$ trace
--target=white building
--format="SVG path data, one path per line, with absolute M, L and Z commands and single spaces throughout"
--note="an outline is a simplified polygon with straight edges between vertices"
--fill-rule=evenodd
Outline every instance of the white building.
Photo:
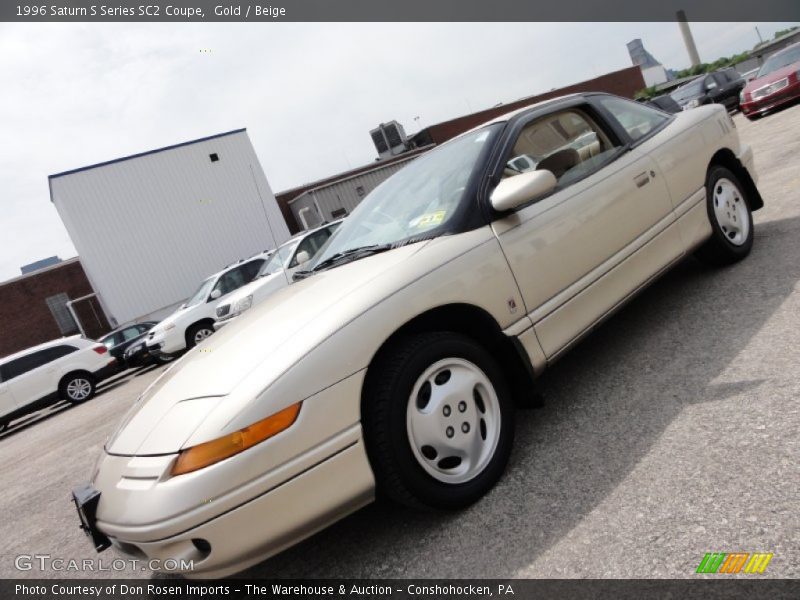
M 49 176 L 50 196 L 78 252 L 85 271 L 110 322 L 114 325 L 163 317 L 190 295 L 204 278 L 237 260 L 277 246 L 289 237 L 289 232 L 245 129 L 233 131 Z

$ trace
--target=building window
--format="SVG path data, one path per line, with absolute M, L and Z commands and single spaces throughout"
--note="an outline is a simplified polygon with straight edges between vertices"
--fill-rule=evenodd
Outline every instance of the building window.
M 65 293 L 60 293 L 45 299 L 46 303 L 57 324 L 59 330 L 62 335 L 70 335 L 78 332 L 79 330 L 67 306 L 70 297 Z
M 217 153 L 211 153 L 209 156 L 211 162 L 215 162 L 219 161 L 219 157 Z
M 337 219 L 343 217 L 347 215 L 347 210 L 343 208 L 334 209 L 331 213 L 332 218 Z

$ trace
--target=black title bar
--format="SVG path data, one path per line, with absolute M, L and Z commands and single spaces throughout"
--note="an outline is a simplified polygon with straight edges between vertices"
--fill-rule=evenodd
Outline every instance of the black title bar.
M 88 0 L 1 0 L 0 5 L 0 21 L 19 22 L 261 22 L 289 21 L 294 22 L 620 22 L 675 21 L 677 11 L 684 9 L 690 22 L 800 21 L 800 0 L 426 0 L 263 0 L 255 2 L 223 2 L 208 0 L 173 1 L 149 0 L 112 0 L 106 3 Z

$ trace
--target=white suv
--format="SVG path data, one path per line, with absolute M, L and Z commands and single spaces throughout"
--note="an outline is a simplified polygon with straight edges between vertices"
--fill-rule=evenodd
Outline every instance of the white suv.
M 10 421 L 62 399 L 74 403 L 86 401 L 94 395 L 96 384 L 116 371 L 116 360 L 109 353 L 105 345 L 78 335 L 44 343 L 0 359 L 0 431 L 4 430 Z
M 263 265 L 253 280 L 232 294 L 226 301 L 218 303 L 216 310 L 216 321 L 213 326 L 218 329 L 229 323 L 236 317 L 278 290 L 289 285 L 292 281 L 293 274 L 314 257 L 343 221 L 339 220 L 314 229 L 297 234 L 278 248 L 272 258 Z
M 151 330 L 146 339 L 147 351 L 153 356 L 172 355 L 191 348 L 214 332 L 215 309 L 219 300 L 253 280 L 259 271 L 273 253 L 269 251 L 241 260 L 206 279 L 200 285 L 197 290 L 180 308 L 160 322 Z

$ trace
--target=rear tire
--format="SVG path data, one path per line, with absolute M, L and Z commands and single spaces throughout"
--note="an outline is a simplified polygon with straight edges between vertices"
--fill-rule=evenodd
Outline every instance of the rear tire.
M 471 338 L 450 331 L 415 335 L 402 339 L 372 365 L 364 396 L 362 413 L 366 447 L 380 492 L 399 503 L 418 508 L 457 509 L 473 503 L 490 490 L 503 473 L 512 447 L 514 431 L 514 408 L 504 376 L 489 353 Z
M 753 224 L 750 198 L 737 176 L 723 166 L 712 166 L 708 173 L 706 186 L 707 196 L 707 213 L 712 229 L 712 236 L 697 250 L 696 255 L 702 261 L 715 266 L 727 265 L 740 261 L 750 253 L 753 242 Z
M 96 383 L 93 377 L 87 373 L 78 372 L 67 375 L 62 381 L 59 390 L 61 397 L 72 404 L 80 404 L 90 399 L 94 396 L 96 389 Z
M 186 337 L 187 349 L 191 349 L 206 338 L 211 336 L 215 331 L 212 325 L 204 323 L 196 323 L 187 330 Z

